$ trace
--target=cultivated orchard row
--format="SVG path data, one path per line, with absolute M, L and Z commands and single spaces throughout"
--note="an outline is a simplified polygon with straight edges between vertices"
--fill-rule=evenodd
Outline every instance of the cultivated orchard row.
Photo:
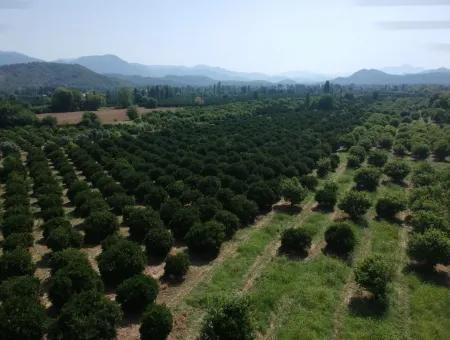
M 11 337 L 38 338 L 45 332 L 51 338 L 84 337 L 87 333 L 106 338 L 114 338 L 117 327 L 135 331 L 140 326 L 141 339 L 164 339 L 175 324 L 172 335 L 194 337 L 201 333 L 203 338 L 220 337 L 231 331 L 244 337 L 254 334 L 255 325 L 260 334 L 283 334 L 282 325 L 294 323 L 304 311 L 286 307 L 298 305 L 295 295 L 279 296 L 272 291 L 285 284 L 275 278 L 284 270 L 288 282 L 298 274 L 319 276 L 324 264 L 337 276 L 334 298 L 356 281 L 370 293 L 377 305 L 389 306 L 390 262 L 384 258 L 365 256 L 371 250 L 363 245 L 373 237 L 371 225 L 361 233 L 360 226 L 368 210 L 370 221 L 375 215 L 390 222 L 410 204 L 396 189 L 376 194 L 383 172 L 385 180 L 402 185 L 417 162 L 395 160 L 388 154 L 392 148 L 397 155 L 425 159 L 432 151 L 437 160 L 448 156 L 447 125 L 439 127 L 427 117 L 387 110 L 385 114 L 363 114 L 352 109 L 330 112 L 283 110 L 276 114 L 266 113 L 220 115 L 220 108 L 212 116 L 199 120 L 189 118 L 161 125 L 162 129 L 155 132 L 155 125 L 146 123 L 102 128 L 19 129 L 5 133 L 6 142 L 2 144 L 3 159 L 2 182 L 5 188 L 2 230 L 5 238 L 1 263 L 1 283 L 12 293 L 2 300 L 2 314 L 26 304 L 33 306 L 23 321 L 11 318 L 1 331 Z M 427 191 L 429 200 L 422 203 L 423 193 L 416 195 L 411 222 L 415 231 L 407 251 L 412 259 L 434 265 L 448 262 L 448 219 L 430 222 L 426 218 L 448 216 L 445 193 L 436 193 L 434 183 L 441 175 L 422 165 L 413 174 L 413 182 L 429 173 L 432 179 L 416 190 Z M 178 320 L 180 313 L 193 310 L 201 321 L 212 301 L 233 295 L 237 290 L 249 296 L 249 302 L 235 298 L 208 313 L 202 330 L 193 321 L 180 332 Z M 268 212 L 282 199 L 292 205 L 291 216 L 276 212 L 265 227 L 249 229 L 247 239 L 239 243 L 242 228 L 252 224 L 257 216 Z M 189 287 L 185 295 L 176 296 L 171 309 L 155 303 L 159 289 L 168 283 L 169 287 Z M 199 262 L 217 263 L 212 273 L 192 282 L 188 274 L 190 261 Z M 346 317 L 332 317 L 336 325 L 322 329 L 339 337 L 345 332 Z M 48 268 L 51 277 L 40 283 L 31 277 L 36 266 Z M 30 258 L 38 243 L 49 249 L 36 265 Z M 162 264 L 163 272 L 153 277 L 142 274 L 149 264 Z M 336 205 L 352 219 L 344 223 L 332 223 L 344 217 L 332 212 Z M 224 253 L 224 242 L 238 242 L 238 252 Z M 21 221 L 9 221 L 8 209 L 17 209 Z M 424 252 L 431 243 L 441 248 L 439 255 Z M 291 292 L 308 293 L 306 288 L 293 283 Z M 48 298 L 46 312 L 40 302 L 41 292 Z M 285 311 L 285 319 L 279 321 L 275 307 Z M 42 229 L 42 239 L 33 238 L 36 229 Z M 296 335 L 293 325 L 283 338 Z M 335 154 L 339 147 L 347 149 L 349 154 Z M 304 207 L 299 215 L 295 214 L 295 205 Z M 29 295 L 16 294 L 26 286 Z M 250 312 L 256 317 L 256 325 L 250 322 Z M 436 216 L 424 216 L 424 211 L 435 212 Z M 223 314 L 223 310 L 236 311 L 230 315 Z M 246 246 L 253 247 L 247 254 L 243 250 Z M 311 315 L 320 312 L 311 306 Z M 312 210 L 315 201 L 319 211 Z M 437 206 L 430 208 L 429 199 Z M 348 168 L 344 173 L 344 158 Z M 272 227 L 272 220 L 280 224 Z

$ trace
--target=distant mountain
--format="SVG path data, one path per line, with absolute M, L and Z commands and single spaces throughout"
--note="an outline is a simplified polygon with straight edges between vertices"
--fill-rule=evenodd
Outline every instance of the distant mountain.
M 421 85 L 425 84 L 444 85 L 450 85 L 450 70 L 446 69 L 431 70 L 417 74 L 397 75 L 388 74 L 378 70 L 365 70 L 365 69 L 357 72 L 348 77 L 342 77 L 334 79 L 332 83 L 343 85 L 352 85 L 350 84 L 359 85 Z
M 0 51 L 0 66 L 7 65 L 23 63 L 37 62 L 41 60 L 16 52 Z
M 282 77 L 294 80 L 295 82 L 304 84 L 315 83 L 323 82 L 332 78 L 330 75 L 321 74 L 312 72 L 304 71 L 288 71 L 290 72 L 285 72 L 280 74 Z
M 0 91 L 10 92 L 17 89 L 47 87 L 54 87 L 63 86 L 84 89 L 105 89 L 128 85 L 128 83 L 102 75 L 96 73 L 80 65 L 69 65 L 56 63 L 38 62 L 0 66 Z
M 382 68 L 381 71 L 388 74 L 398 75 L 413 74 L 419 73 L 425 71 L 425 69 L 421 67 L 417 67 L 405 64 L 405 65 L 389 67 Z
M 182 76 L 170 75 L 162 77 L 145 77 L 134 75 L 109 74 L 107 75 L 113 78 L 120 79 L 134 86 L 152 86 L 157 85 L 180 86 L 209 86 L 214 85 L 217 81 L 207 77 L 201 76 L 196 76 L 190 75 Z

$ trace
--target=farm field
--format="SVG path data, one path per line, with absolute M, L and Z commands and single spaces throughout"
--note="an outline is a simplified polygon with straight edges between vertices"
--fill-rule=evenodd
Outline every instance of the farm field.
M 113 124 L 119 122 L 129 121 L 127 114 L 127 109 L 105 108 L 101 108 L 95 112 L 95 113 L 103 124 Z M 56 118 L 58 125 L 72 125 L 80 123 L 83 115 L 85 111 L 78 111 L 76 112 L 47 113 L 38 114 L 37 117 L 41 120 L 48 116 Z M 141 107 L 137 107 L 137 110 L 140 116 L 145 113 L 157 111 L 167 111 L 171 112 L 177 109 L 175 108 L 164 108 L 148 109 Z
M 48 114 L 57 118 L 58 126 L 28 126 L 0 130 L 1 251 L 0 264 L 0 317 L 8 321 L 0 325 L 0 338 L 41 339 L 223 339 L 447 339 L 450 326 L 450 204 L 449 121 L 423 97 L 397 95 L 369 100 L 365 95 L 346 101 L 337 99 L 335 109 L 313 109 L 297 98 L 256 101 L 176 109 L 138 109 L 143 118 L 126 124 L 111 124 L 126 120 L 126 110 L 97 110 L 100 125 L 79 125 L 83 112 Z

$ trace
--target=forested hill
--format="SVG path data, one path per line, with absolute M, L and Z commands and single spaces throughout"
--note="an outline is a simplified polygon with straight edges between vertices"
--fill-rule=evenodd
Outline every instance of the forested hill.
M 377 70 L 361 70 L 348 77 L 344 77 L 336 78 L 332 83 L 343 85 L 351 85 L 349 84 L 359 85 L 420 85 L 418 84 L 450 85 L 450 69 L 441 68 L 443 69 L 432 70 L 420 73 L 401 75 L 396 75 L 390 74 Z
M 17 89 L 47 87 L 56 87 L 61 86 L 78 88 L 83 89 L 105 89 L 112 88 L 123 85 L 122 81 L 98 74 L 80 65 L 69 65 L 56 63 L 34 62 L 32 63 L 25 63 L 21 64 L 7 65 L 0 67 L 0 91 L 13 91 Z

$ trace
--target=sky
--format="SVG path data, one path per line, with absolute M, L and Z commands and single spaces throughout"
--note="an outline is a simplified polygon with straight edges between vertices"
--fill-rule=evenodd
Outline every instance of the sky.
M 0 0 L 0 51 L 15 51 L 46 60 L 77 57 L 84 55 L 114 54 L 128 61 L 147 64 L 191 66 L 201 64 L 222 67 L 237 71 L 276 73 L 299 70 L 328 74 L 344 74 L 364 68 L 379 68 L 408 64 L 427 68 L 450 67 L 450 0 L 157 0 Z

